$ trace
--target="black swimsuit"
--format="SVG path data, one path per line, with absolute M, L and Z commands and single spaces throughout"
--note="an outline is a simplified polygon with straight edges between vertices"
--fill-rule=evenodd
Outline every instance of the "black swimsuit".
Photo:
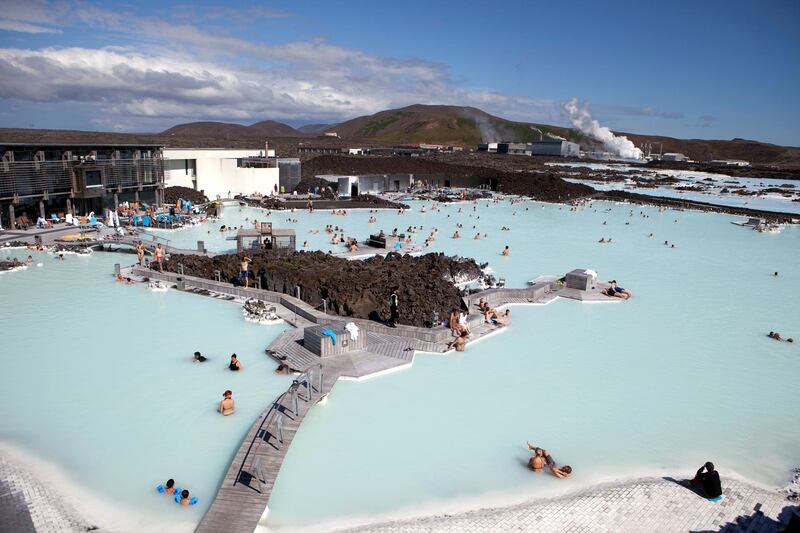
M 239 369 L 237 365 L 237 363 L 232 363 L 234 362 L 230 363 L 229 368 L 232 371 L 238 371 Z

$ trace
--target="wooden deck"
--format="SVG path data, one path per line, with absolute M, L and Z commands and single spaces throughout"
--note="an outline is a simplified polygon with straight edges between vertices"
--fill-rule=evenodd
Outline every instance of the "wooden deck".
M 328 394 L 339 379 L 362 379 L 411 366 L 417 352 L 442 353 L 452 337 L 449 328 L 439 327 L 431 329 L 400 325 L 394 329 L 370 320 L 331 316 L 292 296 L 253 288 L 234 287 L 230 284 L 167 272 L 161 273 L 133 265 L 125 269 L 125 273 L 136 279 L 147 277 L 175 285 L 180 277 L 184 290 L 242 301 L 252 297 L 276 305 L 279 316 L 296 327 L 284 332 L 267 347 L 266 352 L 278 361 L 285 362 L 300 380 L 299 392 L 310 392 L 306 400 L 301 393 L 296 403 L 291 389 L 279 397 L 262 412 L 249 431 L 236 454 L 211 506 L 196 529 L 198 533 L 232 532 L 251 533 L 267 510 L 270 495 L 287 451 L 306 414 L 320 400 Z M 473 312 L 467 318 L 471 332 L 470 343 L 501 330 L 505 327 L 485 323 L 482 314 L 473 311 L 482 297 L 493 307 L 515 304 L 545 304 L 559 297 L 585 302 L 617 302 L 621 300 L 602 295 L 599 291 L 556 290 L 550 279 L 543 279 L 524 289 L 491 289 L 465 297 L 465 303 Z M 359 327 L 359 334 L 367 336 L 366 349 L 322 358 L 303 347 L 303 340 L 305 327 L 328 322 L 332 319 L 351 321 Z M 318 380 L 321 372 L 321 386 Z

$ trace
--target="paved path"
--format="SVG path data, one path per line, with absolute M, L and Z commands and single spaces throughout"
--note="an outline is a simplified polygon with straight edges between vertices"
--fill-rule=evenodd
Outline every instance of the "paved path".
M 5 458 L 0 457 L 0 532 L 19 533 L 43 533 L 84 532 L 93 527 L 80 517 L 77 512 L 56 493 L 38 480 L 23 467 L 7 462 Z
M 561 497 L 534 501 L 505 508 L 483 509 L 449 515 L 442 515 L 375 524 L 351 529 L 337 530 L 352 533 L 431 533 L 446 532 L 471 533 L 523 531 L 554 533 L 558 532 L 627 533 L 656 532 L 663 533 L 692 532 L 767 533 L 782 531 L 789 518 L 793 504 L 777 491 L 771 491 L 733 480 L 723 480 L 725 500 L 718 503 L 709 502 L 683 486 L 662 478 L 647 478 L 628 482 L 598 486 Z M 754 514 L 754 508 L 760 502 L 763 515 Z

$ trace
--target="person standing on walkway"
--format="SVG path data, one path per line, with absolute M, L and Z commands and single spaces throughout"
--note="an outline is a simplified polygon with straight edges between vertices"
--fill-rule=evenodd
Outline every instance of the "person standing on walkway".
M 397 324 L 399 317 L 399 313 L 398 309 L 399 305 L 399 301 L 397 293 L 398 287 L 393 288 L 393 289 L 389 299 L 390 317 L 389 326 L 394 328 Z
M 163 272 L 163 267 L 162 263 L 164 256 L 164 251 L 160 243 L 156 245 L 155 252 L 155 259 L 158 265 L 159 272 Z
M 141 266 L 145 266 L 144 263 L 144 259 L 145 253 L 143 244 L 141 240 L 137 242 L 136 247 L 136 252 L 140 267 Z
M 249 288 L 249 263 L 253 260 L 245 255 L 240 264 L 240 273 L 239 278 L 245 288 Z

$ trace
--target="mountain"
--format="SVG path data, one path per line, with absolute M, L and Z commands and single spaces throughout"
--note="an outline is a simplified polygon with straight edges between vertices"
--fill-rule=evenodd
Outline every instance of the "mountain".
M 186 137 L 214 137 L 222 139 L 229 138 L 245 138 L 274 136 L 275 137 L 295 137 L 303 135 L 292 127 L 282 123 L 270 120 L 265 120 L 249 126 L 230 123 L 208 121 L 179 124 L 160 133 L 160 135 Z
M 454 106 L 417 104 L 398 109 L 382 111 L 372 115 L 359 117 L 330 127 L 327 131 L 337 133 L 340 138 L 346 139 L 415 144 L 420 143 L 447 144 L 463 146 L 473 146 L 481 142 L 512 141 L 523 142 L 537 140 L 545 134 L 563 135 L 568 131 L 564 128 L 515 122 L 491 115 L 477 108 Z
M 308 124 L 295 129 L 299 132 L 306 134 L 315 135 L 320 134 L 324 132 L 329 129 L 331 129 L 336 125 L 326 124 Z

